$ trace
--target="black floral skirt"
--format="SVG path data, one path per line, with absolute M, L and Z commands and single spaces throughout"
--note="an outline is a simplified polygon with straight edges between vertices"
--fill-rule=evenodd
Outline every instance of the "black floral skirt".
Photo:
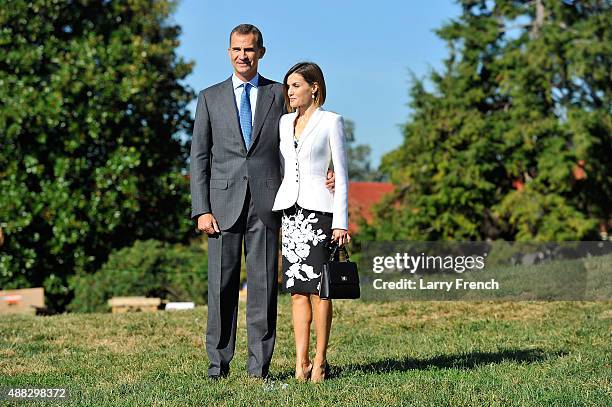
M 284 210 L 282 218 L 282 261 L 283 287 L 285 291 L 292 293 L 312 293 L 318 295 L 319 291 L 322 267 L 329 258 L 329 253 L 326 243 L 332 240 L 332 213 L 313 211 L 294 205 L 294 207 Z

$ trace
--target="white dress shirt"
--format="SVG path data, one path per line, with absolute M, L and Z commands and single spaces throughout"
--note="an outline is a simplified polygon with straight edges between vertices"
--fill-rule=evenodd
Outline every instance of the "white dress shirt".
M 254 126 L 254 122 L 256 105 L 258 89 L 259 76 L 258 72 L 249 82 L 252 86 L 249 92 L 251 109 L 252 121 L 252 125 Z M 244 92 L 243 84 L 245 83 L 237 77 L 234 72 L 232 76 L 232 80 L 235 98 L 237 108 L 240 116 L 240 109 L 242 93 Z
M 333 213 L 332 229 L 343 229 L 348 230 L 348 176 L 346 143 L 342 116 L 335 113 L 326 111 L 319 107 L 311 116 L 300 137 L 297 149 L 294 144 L 294 122 L 297 112 L 282 115 L 279 126 L 281 162 L 284 172 L 283 180 L 275 199 L 273 211 L 278 211 L 289 208 L 296 203 L 303 208 L 311 210 Z M 327 172 L 329 167 L 330 159 L 333 163 L 335 175 L 335 192 L 330 192 L 326 186 Z

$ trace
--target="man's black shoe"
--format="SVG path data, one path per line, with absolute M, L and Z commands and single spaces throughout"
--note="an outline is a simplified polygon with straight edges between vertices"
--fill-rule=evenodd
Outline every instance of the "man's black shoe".
M 209 379 L 213 380 L 215 381 L 228 376 L 229 374 L 229 369 L 220 369 L 222 370 L 218 373 L 214 374 L 208 374 Z
M 259 380 L 260 381 L 266 382 L 269 381 L 269 375 L 267 372 L 264 374 L 263 375 L 255 374 L 248 372 L 247 374 L 249 379 L 255 381 Z

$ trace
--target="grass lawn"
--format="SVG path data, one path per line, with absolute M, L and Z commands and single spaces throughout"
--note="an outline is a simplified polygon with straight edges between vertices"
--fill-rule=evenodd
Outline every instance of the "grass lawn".
M 559 406 L 612 405 L 611 330 L 612 302 L 406 302 L 366 303 L 359 301 L 336 301 L 329 355 L 332 378 L 319 386 L 293 380 L 294 353 L 288 296 L 279 298 L 278 338 L 271 372 L 273 381 L 265 383 L 247 378 L 245 370 L 246 354 L 245 306 L 241 303 L 237 350 L 230 376 L 218 383 L 206 379 L 207 361 L 204 346 L 206 307 L 175 313 L 160 312 L 153 314 L 70 314 L 47 317 L 2 316 L 0 320 L 0 387 L 63 387 L 69 389 L 70 401 L 57 405 L 118 406 L 303 405 L 390 405 L 459 406 L 466 405 Z

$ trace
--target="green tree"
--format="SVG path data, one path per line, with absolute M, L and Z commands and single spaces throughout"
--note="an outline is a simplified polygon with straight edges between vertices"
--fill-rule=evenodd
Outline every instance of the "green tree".
M 166 0 L 129 0 L 119 1 L 87 0 L 0 0 L 0 171 L 0 225 L 6 234 L 0 260 L 0 288 L 44 285 L 52 309 L 61 311 L 70 299 L 69 275 L 94 271 L 103 263 L 112 249 L 127 246 L 135 240 L 153 238 L 164 241 L 185 241 L 190 230 L 188 189 L 183 171 L 187 157 L 187 145 L 176 135 L 192 127 L 187 105 L 195 96 L 181 81 L 191 72 L 192 64 L 175 55 L 181 28 L 166 22 L 176 4 Z
M 610 73 L 612 69 L 612 10 L 608 0 L 567 1 L 462 0 L 462 15 L 436 32 L 447 42 L 450 51 L 443 73 L 432 72 L 429 78 L 434 90 L 427 90 L 423 80 L 414 79 L 411 94 L 412 116 L 404 128 L 404 144 L 383 158 L 381 168 L 396 186 L 396 194 L 378 207 L 376 221 L 366 230 L 369 237 L 375 239 L 454 240 L 495 239 L 518 240 L 576 240 L 597 238 L 597 224 L 608 220 L 612 214 L 612 120 L 610 114 L 612 106 Z
M 345 122 L 345 130 L 347 145 L 348 172 L 351 181 L 381 181 L 383 177 L 379 170 L 372 169 L 371 162 L 370 163 L 371 146 L 364 144 L 355 144 L 355 125 L 353 121 L 346 119 Z

